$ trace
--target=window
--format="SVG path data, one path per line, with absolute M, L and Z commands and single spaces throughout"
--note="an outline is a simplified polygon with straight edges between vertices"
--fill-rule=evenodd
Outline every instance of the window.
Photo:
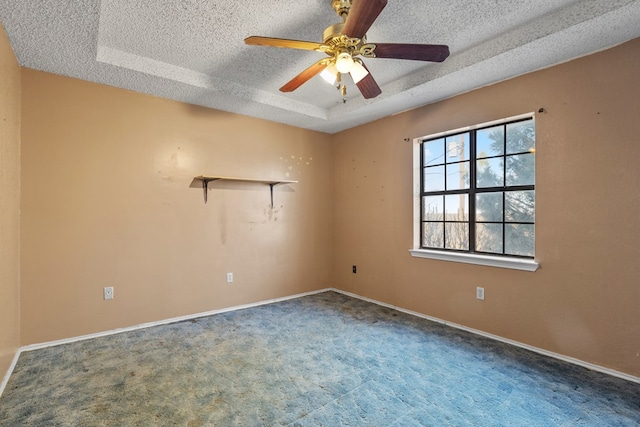
M 530 115 L 523 117 L 422 138 L 416 140 L 419 187 L 417 198 L 416 243 L 412 252 L 414 256 L 433 255 L 434 252 L 450 256 L 427 256 L 433 258 L 463 261 L 473 259 L 475 264 L 501 257 L 503 264 L 514 264 L 518 268 L 533 270 L 538 266 L 533 262 L 535 243 L 535 131 L 534 118 Z M 471 254 L 473 258 L 464 257 Z

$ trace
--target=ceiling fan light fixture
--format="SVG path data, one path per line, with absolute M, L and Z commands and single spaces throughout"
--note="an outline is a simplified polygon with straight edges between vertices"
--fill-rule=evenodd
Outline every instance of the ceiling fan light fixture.
M 351 72 L 355 62 L 350 54 L 346 52 L 341 52 L 336 58 L 336 66 L 337 70 L 341 73 L 347 73 Z
M 338 70 L 337 69 L 335 63 L 332 62 L 332 63 L 327 66 L 320 74 L 321 77 L 330 84 L 334 85 L 337 81 Z
M 369 74 L 368 70 L 358 61 L 354 61 L 353 67 L 351 69 L 350 74 L 353 80 L 356 85 L 358 83 L 365 77 Z

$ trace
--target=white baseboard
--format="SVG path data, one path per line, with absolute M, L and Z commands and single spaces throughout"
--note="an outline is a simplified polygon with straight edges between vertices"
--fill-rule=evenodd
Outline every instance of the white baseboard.
M 90 334 L 58 340 L 28 345 L 19 348 L 0 386 L 0 397 L 3 392 L 22 352 L 32 351 L 65 344 L 101 337 L 158 326 L 204 317 L 212 315 L 265 305 L 330 291 L 330 287 L 329 288 L 272 299 L 222 309 L 214 310 L 152 322 Z
M 111 330 L 87 335 L 29 345 L 19 348 L 0 386 L 0 397 L 5 388 L 22 352 L 35 350 L 101 337 L 158 326 L 234 311 L 270 304 L 325 292 L 332 291 L 421 318 L 449 326 L 511 345 L 522 348 L 557 359 L 629 381 L 640 384 L 640 378 L 618 371 L 546 350 L 461 325 L 385 303 L 349 292 L 333 288 L 324 289 L 242 305 L 188 315 Z
M 335 289 L 330 290 L 355 298 L 399 311 L 414 316 L 452 327 L 521 348 L 573 364 L 584 367 L 588 369 L 606 374 L 636 383 L 640 383 L 640 377 L 638 377 L 578 359 L 536 347 L 479 330 L 471 328 L 420 313 L 408 310 L 349 292 Z
M 334 289 L 327 288 L 320 290 L 297 294 L 289 296 L 266 300 L 253 303 L 230 307 L 222 309 L 208 311 L 151 322 L 136 325 L 107 331 L 58 340 L 34 344 L 21 347 L 21 351 L 31 351 L 59 345 L 71 343 L 106 336 L 158 326 L 214 315 L 229 312 L 245 309 L 308 296 L 329 291 Z
M 18 349 L 7 371 L 4 376 L 4 377 L 1 384 L 0 382 L 0 397 L 1 397 L 10 377 L 14 370 L 21 353 L 21 349 Z

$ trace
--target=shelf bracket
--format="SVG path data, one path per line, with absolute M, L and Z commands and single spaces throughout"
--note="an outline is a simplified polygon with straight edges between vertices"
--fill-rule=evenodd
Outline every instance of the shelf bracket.
M 208 183 L 211 181 L 213 181 L 221 179 L 222 178 L 208 178 L 202 177 L 202 185 L 204 196 L 204 200 L 205 204 L 207 203 L 208 199 Z
M 206 205 L 208 198 L 208 181 L 205 179 L 203 179 L 202 182 L 202 186 L 204 194 L 204 201 Z
M 274 195 L 273 197 L 274 186 L 278 184 L 279 183 L 269 183 L 270 188 L 271 204 L 271 209 L 275 208 L 274 207 Z

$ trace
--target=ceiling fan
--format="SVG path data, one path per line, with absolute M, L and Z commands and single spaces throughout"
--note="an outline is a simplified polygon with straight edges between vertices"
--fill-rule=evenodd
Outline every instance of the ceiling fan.
M 387 4 L 387 0 L 331 0 L 331 6 L 343 21 L 327 28 L 324 32 L 323 43 L 256 36 L 245 38 L 245 44 L 318 51 L 325 53 L 329 57 L 321 59 L 306 69 L 280 88 L 281 92 L 292 92 L 315 76 L 320 73 L 324 79 L 337 86 L 343 97 L 343 102 L 346 102 L 346 87 L 342 82 L 342 74 L 349 74 L 364 97 L 368 99 L 378 96 L 382 91 L 360 57 L 369 58 L 384 58 L 439 62 L 444 61 L 449 55 L 449 49 L 447 45 L 387 43 L 367 43 L 366 33 Z

